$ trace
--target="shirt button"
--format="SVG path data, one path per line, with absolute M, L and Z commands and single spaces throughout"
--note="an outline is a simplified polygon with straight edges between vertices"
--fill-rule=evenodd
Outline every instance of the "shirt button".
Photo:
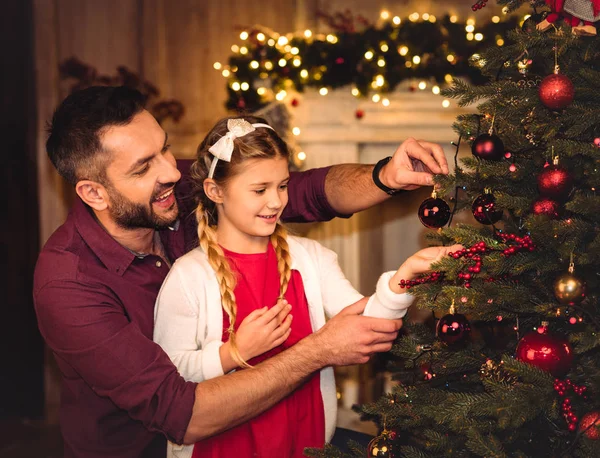
M 162 263 L 159 259 L 157 262 L 156 260 L 156 267 L 161 267 Z

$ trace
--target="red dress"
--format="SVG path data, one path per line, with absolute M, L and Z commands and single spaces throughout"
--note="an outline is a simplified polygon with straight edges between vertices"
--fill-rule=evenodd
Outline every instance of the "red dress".
M 298 458 L 303 456 L 303 448 L 308 447 L 323 447 L 325 440 L 324 410 L 320 388 L 320 376 L 317 371 L 307 382 L 277 404 L 253 419 L 241 425 L 195 444 L 192 458 L 254 457 L 261 458 Z M 279 276 L 274 248 L 269 244 L 267 252 L 258 254 L 239 254 L 223 249 L 232 269 L 237 273 L 237 284 L 234 292 L 237 305 L 236 329 L 246 316 L 254 310 L 267 305 L 271 307 L 276 303 L 279 292 Z M 301 276 L 298 271 L 293 271 L 285 297 L 292 306 L 293 319 L 290 336 L 282 345 L 248 361 L 252 366 L 285 350 L 312 332 L 308 307 Z M 223 341 L 227 341 L 228 315 L 223 312 Z M 235 393 L 231 393 L 231 402 L 235 402 Z

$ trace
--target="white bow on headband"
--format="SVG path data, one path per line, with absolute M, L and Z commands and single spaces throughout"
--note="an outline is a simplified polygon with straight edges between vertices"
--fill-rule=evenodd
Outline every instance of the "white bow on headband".
M 231 162 L 231 157 L 234 147 L 234 139 L 237 138 L 242 137 L 253 131 L 258 127 L 263 127 L 272 129 L 272 127 L 263 123 L 259 123 L 251 124 L 247 121 L 240 118 L 229 119 L 227 123 L 228 132 L 209 148 L 209 150 L 214 156 L 209 172 L 208 178 L 212 178 L 218 161 L 219 159 L 227 162 Z

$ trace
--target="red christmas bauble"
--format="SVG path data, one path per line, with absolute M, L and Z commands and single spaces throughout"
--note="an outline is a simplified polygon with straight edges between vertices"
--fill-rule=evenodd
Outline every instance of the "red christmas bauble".
M 543 169 L 537 179 L 538 185 L 538 189 L 541 195 L 549 197 L 558 200 L 562 200 L 567 198 L 573 187 L 573 179 L 568 170 L 563 168 L 558 165 L 552 165 Z
M 291 105 L 294 107 L 297 107 L 299 104 L 299 100 L 297 98 L 293 98 L 291 101 Z
M 587 438 L 592 440 L 596 440 L 600 439 L 600 411 L 592 411 L 585 414 L 582 418 L 580 423 L 579 428 Z
M 454 313 L 456 314 L 448 314 L 444 316 L 438 321 L 437 328 L 437 335 L 439 339 L 448 344 L 459 342 L 468 337 L 471 330 L 470 323 L 464 315 Z
M 559 219 L 559 211 L 560 207 L 557 202 L 549 198 L 541 197 L 533 203 L 532 208 L 532 212 L 536 215 L 544 215 L 552 219 Z
M 477 137 L 473 142 L 471 148 L 473 155 L 479 158 L 495 161 L 500 160 L 504 155 L 504 145 L 501 139 L 497 135 L 483 134 Z
M 364 116 L 364 111 L 360 109 L 357 109 L 355 112 L 355 117 L 358 119 L 362 119 Z
M 562 74 L 551 74 L 544 78 L 540 84 L 538 93 L 541 101 L 546 107 L 555 110 L 560 110 L 568 106 L 574 100 L 574 86 L 568 77 Z
M 571 366 L 573 358 L 573 351 L 571 346 L 567 339 L 561 336 L 550 334 L 545 328 L 542 332 L 531 332 L 525 335 L 519 342 L 516 351 L 515 358 L 523 362 L 530 364 L 550 373 L 555 377 L 560 377 L 566 374 Z
M 431 197 L 421 203 L 418 212 L 418 217 L 423 225 L 429 228 L 439 228 L 445 225 L 449 220 L 451 213 L 450 207 L 443 199 Z
M 501 219 L 503 212 L 496 204 L 493 194 L 487 193 L 479 196 L 475 199 L 472 205 L 472 209 L 473 215 L 478 222 L 482 224 L 489 225 L 494 224 Z

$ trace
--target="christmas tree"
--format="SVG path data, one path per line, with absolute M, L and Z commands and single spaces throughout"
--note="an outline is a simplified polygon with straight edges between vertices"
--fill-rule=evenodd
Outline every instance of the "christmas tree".
M 432 244 L 461 244 L 465 247 L 434 265 L 435 273 L 403 284 L 418 298 L 418 305 L 434 312 L 431 322 L 406 324 L 387 360 L 394 381 L 393 390 L 373 403 L 358 407 L 364 420 L 377 422 L 381 433 L 365 448 L 353 443 L 348 454 L 332 446 L 307 450 L 308 456 L 335 457 L 600 457 L 600 198 L 597 194 L 600 178 L 600 41 L 584 21 L 587 13 L 563 9 L 546 18 L 539 10 L 545 3 L 516 0 L 498 0 L 507 13 L 528 5 L 538 8 L 530 18 L 503 37 L 504 45 L 481 50 L 470 60 L 489 80 L 481 86 L 458 80 L 444 92 L 464 105 L 478 104 L 476 115 L 459 116 L 454 126 L 460 143 L 468 142 L 473 154 L 460 160 L 451 176 L 437 178 L 437 194 L 423 202 L 418 216 L 429 227 Z M 452 224 L 452 214 L 462 210 L 472 212 L 477 224 Z M 571 2 L 592 11 L 595 2 Z

